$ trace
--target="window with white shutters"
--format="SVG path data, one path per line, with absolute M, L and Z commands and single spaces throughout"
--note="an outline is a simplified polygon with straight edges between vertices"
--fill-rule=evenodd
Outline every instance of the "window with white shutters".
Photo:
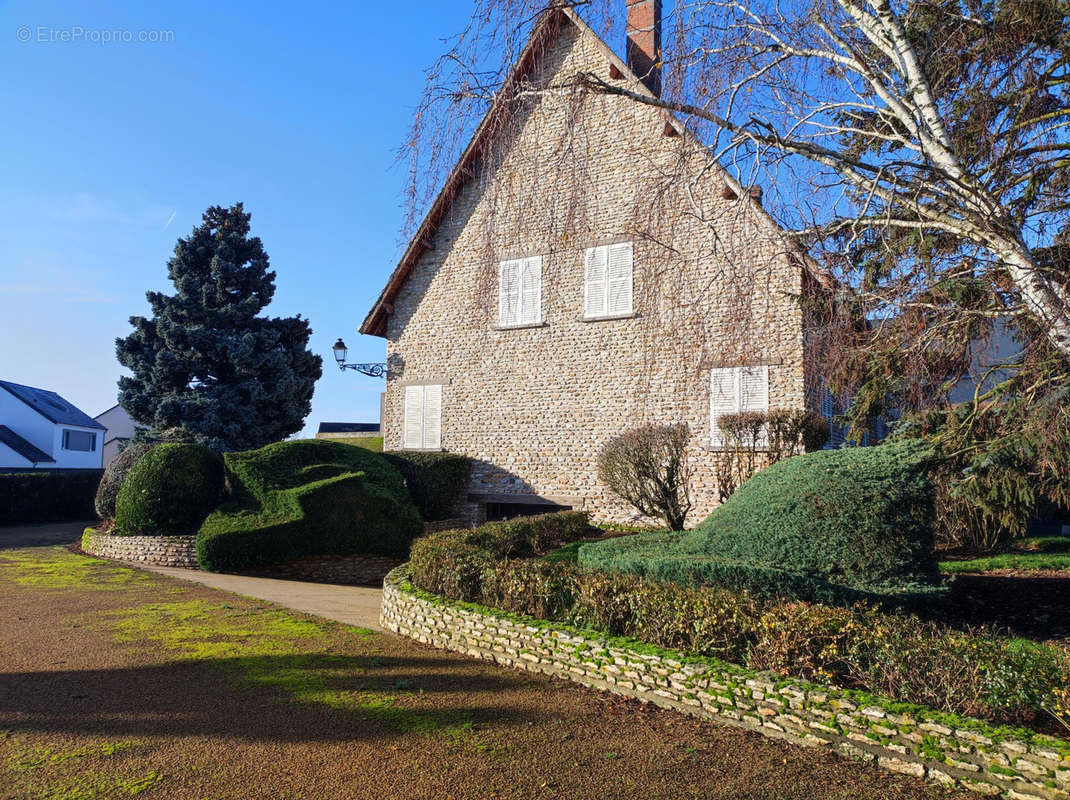
M 542 259 L 541 255 L 520 259 L 513 259 L 501 262 L 499 269 L 499 326 L 506 327 L 541 323 L 541 279 Z
M 405 386 L 404 402 L 403 445 L 404 449 L 441 449 L 441 424 L 442 386 L 438 384 Z
M 722 415 L 750 411 L 767 412 L 769 407 L 768 365 L 757 366 L 716 368 L 711 371 L 710 414 L 711 446 L 723 447 L 726 441 L 718 421 Z M 758 444 L 767 444 L 767 437 L 765 441 L 760 440 Z
M 628 315 L 633 311 L 633 246 L 631 241 L 589 248 L 586 252 L 585 263 L 585 286 L 584 317 L 591 318 Z

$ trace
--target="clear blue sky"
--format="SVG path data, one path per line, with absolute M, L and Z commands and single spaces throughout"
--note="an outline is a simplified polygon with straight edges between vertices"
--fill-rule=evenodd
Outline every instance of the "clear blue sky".
M 243 201 L 277 271 L 277 293 L 267 313 L 309 317 L 314 332 L 310 347 L 325 360 L 305 432 L 321 421 L 376 421 L 381 382 L 336 368 L 329 350 L 336 337 L 345 337 L 353 360 L 383 361 L 384 340 L 359 336 L 357 328 L 398 258 L 405 168 L 393 161 L 423 87 L 423 71 L 443 49 L 441 39 L 463 28 L 471 3 L 454 0 L 303 4 L 238 1 L 172 3 L 0 0 L 0 103 L 4 111 L 0 146 L 0 378 L 53 389 L 92 415 L 116 403 L 115 338 L 129 332 L 128 316 L 147 313 L 146 289 L 171 290 L 164 269 L 177 237 L 187 235 L 207 206 Z M 172 32 L 170 42 L 93 42 L 116 30 Z

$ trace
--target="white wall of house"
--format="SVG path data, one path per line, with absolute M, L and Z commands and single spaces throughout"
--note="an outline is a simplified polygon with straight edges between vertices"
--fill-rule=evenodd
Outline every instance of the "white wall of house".
M 0 424 L 5 425 L 21 437 L 53 458 L 54 463 L 42 463 L 34 466 L 26 459 L 5 446 L 0 446 L 0 468 L 73 469 L 101 469 L 104 435 L 104 430 L 80 426 L 54 423 L 9 392 L 0 390 Z M 92 434 L 94 449 L 85 451 L 65 447 L 65 443 L 78 444 L 79 433 Z M 64 431 L 76 432 L 74 438 L 64 436 Z
M 103 466 L 107 466 L 114 458 L 118 454 L 120 446 L 134 436 L 138 427 L 129 414 L 123 407 L 117 405 L 98 415 L 94 419 L 105 427 L 103 455 Z
M 7 426 L 28 442 L 54 458 L 55 424 L 18 398 L 6 391 L 0 389 L 0 423 Z M 30 462 L 7 448 L 3 448 L 8 452 L 0 454 L 0 467 L 25 467 Z M 12 455 L 17 463 L 9 463 L 8 454 Z M 57 466 L 51 464 L 43 466 Z
M 31 462 L 2 443 L 0 443 L 0 468 L 7 469 L 23 469 L 30 470 L 35 467 Z

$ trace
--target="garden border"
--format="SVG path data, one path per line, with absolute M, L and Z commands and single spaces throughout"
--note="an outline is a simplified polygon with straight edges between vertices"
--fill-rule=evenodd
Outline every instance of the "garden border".
M 831 688 L 751 670 L 711 658 L 690 657 L 675 651 L 467 603 L 455 602 L 420 590 L 408 582 L 406 564 L 386 575 L 380 621 L 384 628 L 417 641 L 516 668 L 552 675 L 698 717 L 745 728 L 804 745 L 825 747 L 895 772 L 960 786 L 979 793 L 1028 800 L 1070 800 L 1070 742 L 916 706 L 888 701 L 857 691 Z
M 127 536 L 101 533 L 92 528 L 87 528 L 83 533 L 81 545 L 85 552 L 100 557 L 124 561 L 193 569 L 199 569 L 196 551 L 196 535 L 144 536 Z

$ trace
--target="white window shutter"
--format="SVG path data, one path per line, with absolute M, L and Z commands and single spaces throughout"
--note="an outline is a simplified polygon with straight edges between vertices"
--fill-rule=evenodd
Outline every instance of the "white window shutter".
M 744 367 L 740 370 L 740 411 L 768 412 L 769 407 L 768 365 Z M 760 445 L 768 446 L 768 428 L 765 426 L 758 441 Z
M 584 313 L 585 317 L 597 317 L 606 315 L 606 299 L 607 295 L 606 274 L 608 255 L 608 247 L 594 247 L 586 250 L 585 269 L 585 292 Z
M 719 420 L 722 415 L 737 413 L 740 407 L 739 394 L 739 368 L 728 367 L 711 369 L 710 417 L 711 445 L 717 447 L 724 446 L 725 442 L 724 436 L 719 424 Z
M 533 324 L 541 321 L 541 278 L 542 256 L 525 258 L 521 263 L 520 290 L 520 311 L 517 321 L 522 324 Z
M 404 409 L 403 444 L 404 449 L 421 449 L 423 440 L 423 423 L 424 387 L 419 385 L 405 387 Z
M 606 311 L 606 315 L 623 315 L 632 313 L 633 293 L 633 246 L 631 242 L 627 242 L 608 246 L 607 287 L 608 302 Z
M 499 275 L 499 325 L 515 325 L 519 322 L 520 288 L 520 274 L 522 261 L 518 260 L 501 261 Z
M 441 449 L 441 423 L 442 385 L 435 384 L 424 386 L 423 429 L 423 449 Z

